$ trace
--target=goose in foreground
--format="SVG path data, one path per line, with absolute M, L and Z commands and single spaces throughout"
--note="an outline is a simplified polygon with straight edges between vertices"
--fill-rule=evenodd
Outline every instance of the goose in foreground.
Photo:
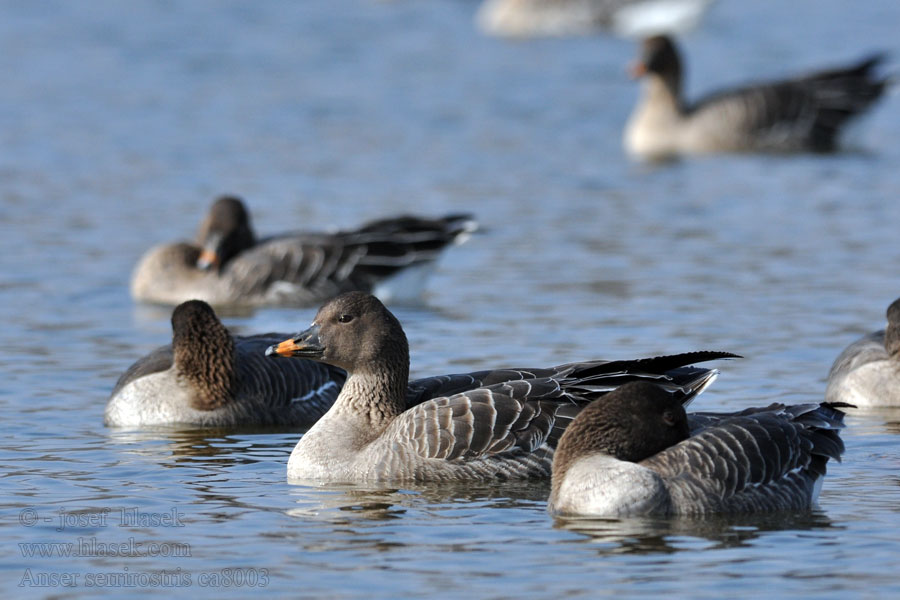
M 554 446 L 563 430 L 584 406 L 624 382 L 648 378 L 672 390 L 687 401 L 711 383 L 718 371 L 686 366 L 692 363 L 736 356 L 725 352 L 700 352 L 638 360 L 573 363 L 547 369 L 506 369 L 478 372 L 479 385 L 431 399 L 408 409 L 404 399 L 409 374 L 409 351 L 406 337 L 398 320 L 377 298 L 367 294 L 351 291 L 322 306 L 309 329 L 270 348 L 266 354 L 307 358 L 342 367 L 349 376 L 334 405 L 300 440 L 288 460 L 288 477 L 293 479 L 339 481 L 480 481 L 549 478 Z
M 634 75 L 645 77 L 641 97 L 626 125 L 623 142 L 627 154 L 641 159 L 663 159 L 685 154 L 767 151 L 771 152 L 832 151 L 836 148 L 839 134 L 846 122 L 864 111 L 880 97 L 887 83 L 886 79 L 876 77 L 874 70 L 884 57 L 874 55 L 852 66 L 825 71 L 791 79 L 754 85 L 713 94 L 689 106 L 681 97 L 682 69 L 678 52 L 673 41 L 664 35 L 644 39 L 641 58 L 634 68 Z
M 407 216 L 373 221 L 356 230 L 327 233 L 288 233 L 258 240 L 251 227 L 249 214 L 240 198 L 224 196 L 215 201 L 199 230 L 196 243 L 169 243 L 152 248 L 142 257 L 132 275 L 131 292 L 135 300 L 165 304 L 176 304 L 191 299 L 201 299 L 215 306 L 246 307 L 273 306 L 312 306 L 345 291 L 358 290 L 373 292 L 387 300 L 411 301 L 420 297 L 426 276 L 445 247 L 464 241 L 477 226 L 471 215 L 459 214 L 432 219 Z
M 567 429 L 559 443 L 554 462 L 548 511 L 560 515 L 621 516 L 758 512 L 789 509 L 800 510 L 811 507 L 818 496 L 829 459 L 840 460 L 844 447 L 839 435 L 844 415 L 837 406 L 826 404 L 787 405 L 777 404 L 730 414 L 701 413 L 686 415 L 680 399 L 649 382 L 634 382 L 622 386 L 583 410 Z
M 649 35 L 663 32 L 674 33 L 683 33 L 695 27 L 714 0 L 484 0 L 476 14 L 476 23 L 484 33 L 511 37 L 579 35 L 592 33 L 599 29 L 608 29 L 620 35 L 629 36 Z
M 886 314 L 888 323 L 886 329 L 874 332 L 864 336 L 847 347 L 837 358 L 833 364 L 828 375 L 825 399 L 830 402 L 844 402 L 863 407 L 900 406 L 900 297 L 889 306 Z

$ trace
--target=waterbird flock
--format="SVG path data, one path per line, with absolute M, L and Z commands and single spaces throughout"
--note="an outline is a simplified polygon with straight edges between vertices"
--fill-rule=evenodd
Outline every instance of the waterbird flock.
M 855 341 L 837 358 L 829 374 L 823 402 L 791 405 L 772 403 L 731 412 L 686 412 L 688 404 L 714 382 L 720 371 L 694 364 L 741 357 L 731 352 L 706 350 L 636 359 L 591 359 L 547 367 L 495 368 L 409 380 L 409 347 L 402 324 L 384 304 L 420 300 L 429 270 L 449 246 L 463 242 L 478 226 L 473 216 L 461 213 L 437 217 L 405 215 L 372 221 L 352 231 L 283 233 L 261 238 L 252 229 L 248 207 L 236 196 L 222 196 L 213 203 L 194 240 L 164 243 L 146 252 L 133 271 L 130 291 L 136 301 L 172 305 L 172 341 L 135 362 L 117 381 L 105 409 L 104 423 L 112 428 L 275 426 L 303 432 L 286 463 L 290 481 L 408 483 L 550 480 L 548 510 L 552 515 L 608 517 L 805 510 L 815 505 L 830 460 L 840 461 L 844 448 L 840 435 L 845 411 L 859 407 L 900 405 L 900 298 L 887 309 L 887 328 Z M 597 26 L 644 37 L 633 74 L 643 80 L 640 100 L 623 128 L 623 151 L 641 161 L 720 152 L 835 152 L 843 126 L 873 106 L 890 82 L 876 73 L 885 56 L 877 53 L 847 66 L 721 91 L 689 104 L 682 96 L 682 61 L 671 33 L 697 25 L 711 0 L 487 0 L 477 19 L 486 32 L 512 36 L 585 33 Z M 232 335 L 217 317 L 214 308 L 299 307 L 321 305 L 311 326 L 297 334 Z

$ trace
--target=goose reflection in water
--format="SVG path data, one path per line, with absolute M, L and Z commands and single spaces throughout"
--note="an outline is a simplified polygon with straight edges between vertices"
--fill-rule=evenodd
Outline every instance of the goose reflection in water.
M 554 526 L 585 536 L 585 541 L 598 545 L 598 551 L 602 554 L 640 554 L 673 553 L 689 550 L 704 550 L 734 548 L 746 546 L 770 532 L 819 532 L 843 529 L 835 524 L 819 509 L 805 512 L 789 511 L 751 515 L 708 515 L 704 517 L 640 517 L 615 519 L 585 518 L 557 518 Z

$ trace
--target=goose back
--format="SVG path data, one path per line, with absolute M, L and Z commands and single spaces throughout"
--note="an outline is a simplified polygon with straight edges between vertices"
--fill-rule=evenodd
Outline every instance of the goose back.
M 654 471 L 666 482 L 672 513 L 687 514 L 755 512 L 807 509 L 816 502 L 829 458 L 840 462 L 844 447 L 838 432 L 843 426 L 843 412 L 830 404 L 808 404 L 789 406 L 774 404 L 760 409 L 751 409 L 732 415 L 707 413 L 695 415 L 694 428 L 704 419 L 709 420 L 689 439 L 643 461 L 641 465 Z
M 689 139 L 711 139 L 724 150 L 801 151 L 828 152 L 836 150 L 839 133 L 847 121 L 864 111 L 882 95 L 887 80 L 876 78 L 874 70 L 884 57 L 879 54 L 866 58 L 854 66 L 823 71 L 806 76 L 776 82 L 751 85 L 742 88 L 714 93 L 685 108 L 685 115 L 693 129 L 689 134 Z
M 790 152 L 801 151 L 828 152 L 836 148 L 840 132 L 847 121 L 864 112 L 882 95 L 888 80 L 878 76 L 875 70 L 885 57 L 881 54 L 873 55 L 851 66 L 826 70 L 792 79 L 748 85 L 711 94 L 693 103 L 686 103 L 681 96 L 681 62 L 675 43 L 667 36 L 656 36 L 643 41 L 642 73 L 646 74 L 641 97 L 626 126 L 624 137 L 625 148 L 630 154 L 645 158 L 664 158 L 680 154 L 758 151 Z

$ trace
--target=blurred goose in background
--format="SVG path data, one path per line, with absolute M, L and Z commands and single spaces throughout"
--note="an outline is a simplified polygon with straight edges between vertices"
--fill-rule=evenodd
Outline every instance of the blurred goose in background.
M 389 301 L 414 301 L 420 298 L 427 275 L 445 247 L 463 241 L 478 227 L 470 215 L 458 214 L 433 219 L 405 216 L 373 221 L 356 230 L 331 233 L 289 233 L 257 240 L 252 228 L 248 212 L 239 198 L 224 196 L 214 202 L 198 233 L 197 242 L 158 245 L 143 256 L 132 275 L 131 292 L 135 300 L 173 305 L 191 299 L 200 299 L 218 307 L 299 306 L 315 305 L 344 291 L 361 290 L 372 292 Z
M 680 399 L 649 382 L 627 383 L 584 409 L 563 434 L 554 459 L 551 492 L 548 508 L 554 514 L 610 517 L 653 515 L 763 512 L 777 510 L 802 510 L 811 507 L 818 496 L 829 458 L 839 461 L 844 449 L 838 430 L 843 427 L 843 412 L 828 404 L 772 405 L 731 414 L 699 413 L 687 416 Z
M 349 376 L 333 407 L 299 441 L 288 462 L 289 479 L 341 481 L 482 481 L 549 478 L 554 447 L 563 430 L 585 405 L 625 382 L 647 378 L 659 383 L 685 402 L 701 392 L 715 377 L 718 371 L 687 366 L 691 363 L 736 356 L 725 352 L 699 352 L 648 359 L 573 363 L 545 369 L 503 369 L 479 372 L 480 386 L 434 398 L 409 409 L 404 397 L 409 374 L 409 351 L 406 337 L 398 320 L 375 296 L 351 291 L 322 306 L 309 329 L 269 349 L 266 354 L 313 359 L 343 368 Z
M 809 151 L 826 152 L 836 149 L 839 133 L 846 122 L 864 111 L 881 96 L 888 80 L 875 76 L 874 69 L 883 59 L 883 55 L 874 55 L 854 65 L 775 82 L 758 84 L 714 94 L 688 105 L 681 96 L 682 70 L 679 54 L 672 40 L 664 35 L 643 40 L 641 60 L 635 65 L 633 74 L 644 78 L 641 96 L 625 127 L 624 146 L 628 155 L 643 159 L 663 159 L 685 154 L 764 151 L 781 152 Z
M 887 309 L 887 328 L 864 336 L 850 345 L 837 357 L 829 372 L 825 399 L 830 402 L 844 402 L 863 407 L 900 406 L 900 299 L 896 299 Z
M 483 32 L 494 35 L 513 37 L 583 35 L 600 30 L 609 30 L 621 36 L 644 36 L 661 33 L 683 33 L 695 27 L 714 0 L 484 0 L 476 14 L 476 23 Z

